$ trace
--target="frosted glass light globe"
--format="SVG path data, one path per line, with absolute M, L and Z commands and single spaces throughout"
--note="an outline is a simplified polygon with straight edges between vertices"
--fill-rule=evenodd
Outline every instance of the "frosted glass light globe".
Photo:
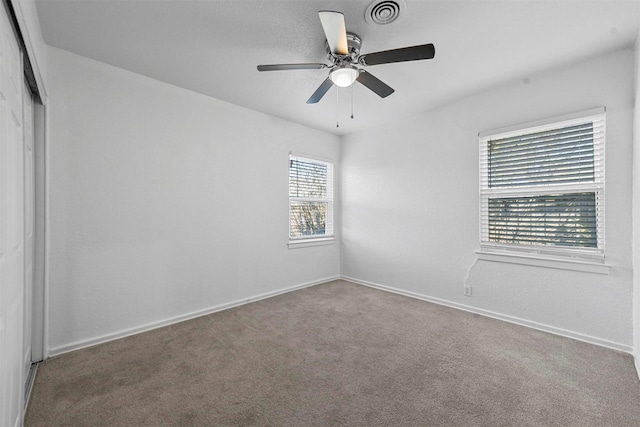
M 329 77 L 336 86 L 343 87 L 347 87 L 353 84 L 357 77 L 359 73 L 357 68 L 349 65 L 333 69 L 330 73 Z

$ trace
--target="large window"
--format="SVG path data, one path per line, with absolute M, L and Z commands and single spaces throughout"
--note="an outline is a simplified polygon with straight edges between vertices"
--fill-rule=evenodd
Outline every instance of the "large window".
M 504 252 L 517 251 L 547 255 L 559 255 L 596 260 L 604 260 L 604 164 L 605 118 L 604 109 L 581 114 L 578 118 L 563 119 L 513 130 L 480 134 L 480 181 L 481 211 L 480 243 L 483 251 Z
M 291 240 L 309 239 L 329 237 L 333 237 L 333 164 L 329 162 L 290 155 L 289 162 L 289 235 Z

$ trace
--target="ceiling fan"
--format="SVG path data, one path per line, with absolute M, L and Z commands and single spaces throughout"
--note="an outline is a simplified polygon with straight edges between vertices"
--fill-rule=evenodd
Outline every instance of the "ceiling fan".
M 307 101 L 308 104 L 318 103 L 332 86 L 347 87 L 357 81 L 384 99 L 395 91 L 392 88 L 368 72 L 358 67 L 417 60 L 432 59 L 435 55 L 435 49 L 433 44 L 426 44 L 389 50 L 366 54 L 360 54 L 361 40 L 357 35 L 346 31 L 345 21 L 343 13 L 332 11 L 318 11 L 319 16 L 326 38 L 326 46 L 328 58 L 333 64 L 314 63 L 258 65 L 258 71 L 300 70 L 311 69 L 330 69 L 329 75 Z

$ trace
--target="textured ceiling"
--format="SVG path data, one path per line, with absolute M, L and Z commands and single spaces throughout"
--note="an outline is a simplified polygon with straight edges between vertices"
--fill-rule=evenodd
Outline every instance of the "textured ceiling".
M 371 1 L 161 0 L 36 0 L 44 38 L 48 44 L 91 58 L 235 104 L 339 135 L 357 131 L 433 108 L 461 97 L 488 89 L 502 82 L 524 79 L 539 71 L 572 63 L 586 58 L 633 45 L 640 20 L 640 1 L 598 0 L 501 1 L 471 0 L 418 1 L 406 0 L 406 7 L 397 21 L 383 26 L 366 23 L 364 14 Z M 308 62 L 326 62 L 323 31 L 317 15 L 318 10 L 335 10 L 345 13 L 347 30 L 358 34 L 363 40 L 362 53 L 428 43 L 435 44 L 436 56 L 431 60 L 371 66 L 366 69 L 397 91 L 383 100 L 358 83 L 353 90 L 355 119 L 349 120 L 351 89 L 340 89 L 338 105 L 334 86 L 318 104 L 307 106 L 306 101 L 328 74 L 328 70 L 257 72 L 257 64 Z M 335 128 L 338 116 L 341 127 Z

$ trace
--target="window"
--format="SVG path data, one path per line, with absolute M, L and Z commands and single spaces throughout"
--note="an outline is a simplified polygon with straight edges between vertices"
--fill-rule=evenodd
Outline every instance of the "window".
M 604 197 L 605 183 L 604 166 L 605 118 L 604 109 L 581 114 L 577 117 L 562 119 L 518 129 L 480 135 L 480 243 L 482 252 L 510 252 L 572 257 L 589 261 L 604 262 Z
M 333 237 L 333 164 L 329 162 L 290 155 L 289 162 L 289 240 L 315 239 L 320 238 Z

